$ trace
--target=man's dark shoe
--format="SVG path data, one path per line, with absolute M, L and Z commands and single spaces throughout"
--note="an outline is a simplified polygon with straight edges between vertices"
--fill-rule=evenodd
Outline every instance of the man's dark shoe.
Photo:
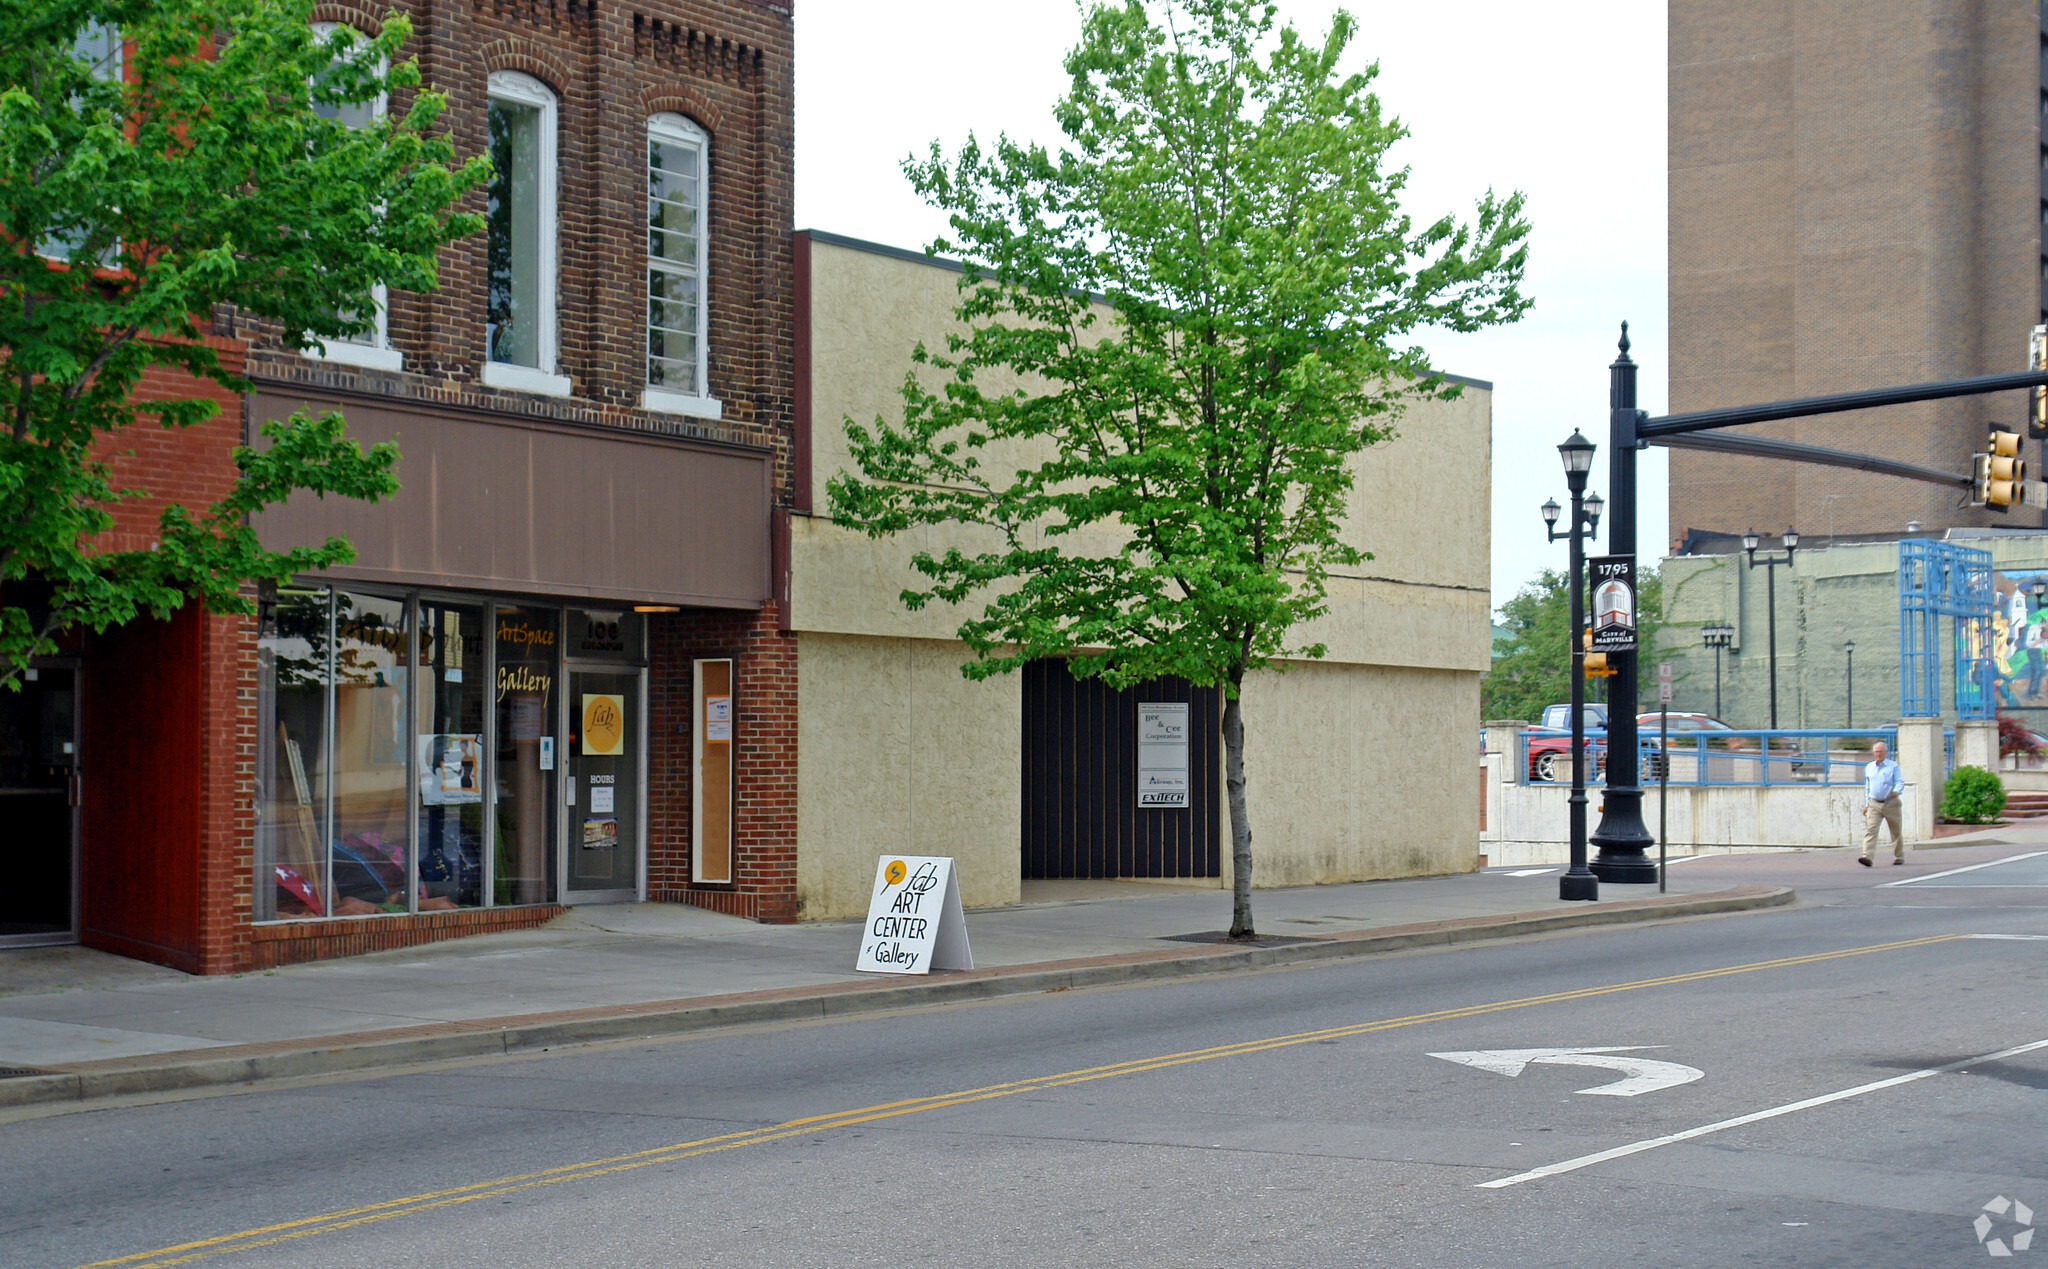
M 1866 857 L 1859 857 L 1858 861 L 1862 866 L 1869 867 L 1873 866 L 1871 858 Z
M 1905 861 L 1902 859 L 1895 859 L 1893 862 L 1894 866 L 1903 866 Z

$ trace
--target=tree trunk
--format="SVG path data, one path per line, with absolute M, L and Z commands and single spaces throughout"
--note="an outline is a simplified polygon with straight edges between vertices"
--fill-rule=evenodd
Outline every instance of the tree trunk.
M 1225 778 L 1232 839 L 1233 914 L 1229 937 L 1250 938 L 1255 935 L 1251 907 L 1251 884 L 1252 868 L 1251 837 L 1245 793 L 1246 783 L 1243 761 L 1244 741 L 1240 693 L 1226 693 L 1222 724 L 1225 755 Z M 1238 688 L 1243 680 L 1240 673 L 1232 676 L 1231 688 Z

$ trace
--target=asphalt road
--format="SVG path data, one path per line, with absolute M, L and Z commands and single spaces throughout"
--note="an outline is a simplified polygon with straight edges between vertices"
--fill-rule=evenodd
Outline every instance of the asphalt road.
M 283 1265 L 1208 1266 L 1959 1265 L 1984 1263 L 2026 1230 L 2011 1199 L 2048 1216 L 2048 854 L 1946 876 L 1933 853 L 1904 870 L 1862 870 L 1840 853 L 1776 862 L 1813 901 L 1799 909 L 1562 935 L 1173 984 L 1087 991 L 610 1047 L 0 1122 L 0 1264 Z M 1608 1067 L 1517 1061 L 1516 1050 L 1591 1050 Z M 1779 881 L 1738 858 L 1693 865 Z M 1636 1076 L 1651 1087 L 1630 1097 L 1592 1091 Z M 1974 861 L 2030 853 L 2010 847 L 1969 853 Z

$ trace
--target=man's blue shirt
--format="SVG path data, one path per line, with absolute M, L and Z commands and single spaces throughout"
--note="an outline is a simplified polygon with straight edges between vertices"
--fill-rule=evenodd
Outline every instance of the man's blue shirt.
M 1870 801 L 1883 802 L 1903 789 L 1902 775 L 1896 761 L 1889 758 L 1880 763 L 1875 761 L 1866 764 L 1865 772 L 1866 794 Z

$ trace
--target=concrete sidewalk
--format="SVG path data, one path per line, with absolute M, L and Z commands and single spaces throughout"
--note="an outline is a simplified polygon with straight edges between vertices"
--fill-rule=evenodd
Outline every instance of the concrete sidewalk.
M 1556 900 L 1557 870 L 1498 869 L 1469 875 L 1256 892 L 1254 906 L 1263 939 L 1254 947 L 1215 940 L 1229 914 L 1229 895 L 1217 889 L 1127 882 L 1028 882 L 1023 905 L 968 913 L 976 970 L 911 979 L 853 973 L 860 924 L 848 921 L 765 926 L 676 904 L 580 907 L 545 927 L 223 978 L 197 978 L 78 947 L 0 951 L 0 1107 L 319 1074 L 688 1030 L 1231 970 L 1628 921 L 1667 919 L 1788 903 L 1791 890 L 1673 870 L 1666 897 L 1651 887 L 1606 886 L 1597 905 Z

